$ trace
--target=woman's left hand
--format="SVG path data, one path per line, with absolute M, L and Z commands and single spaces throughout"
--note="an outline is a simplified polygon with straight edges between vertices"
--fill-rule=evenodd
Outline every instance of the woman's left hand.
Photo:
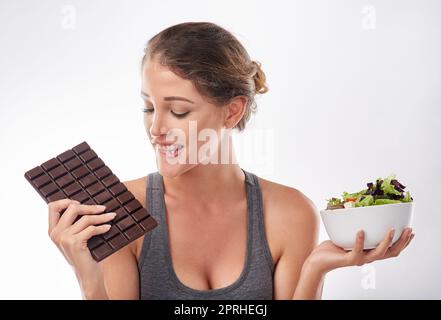
M 358 231 L 354 247 L 351 251 L 347 251 L 335 245 L 329 240 L 323 242 L 313 250 L 307 260 L 308 266 L 313 268 L 317 272 L 324 274 L 336 268 L 351 266 L 359 266 L 378 260 L 380 260 L 398 256 L 409 244 L 412 240 L 414 236 L 411 228 L 405 228 L 402 233 L 400 238 L 390 247 L 394 235 L 394 231 L 392 228 L 382 241 L 376 248 L 368 250 L 364 250 L 364 231 Z

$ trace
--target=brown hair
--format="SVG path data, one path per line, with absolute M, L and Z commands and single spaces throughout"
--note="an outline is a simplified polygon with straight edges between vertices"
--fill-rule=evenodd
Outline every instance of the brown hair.
M 246 109 L 243 117 L 235 127 L 240 131 L 244 129 L 252 111 L 256 111 L 257 106 L 254 98 L 256 94 L 262 94 L 268 91 L 265 74 L 261 68 L 261 63 L 251 60 L 246 50 L 233 34 L 214 23 L 204 22 L 187 22 L 168 27 L 150 39 L 147 44 L 142 62 L 142 67 L 148 58 L 157 58 L 160 64 L 168 67 L 172 72 L 185 79 L 191 80 L 200 94 L 210 102 L 218 106 L 226 105 L 233 97 L 244 96 L 248 98 Z

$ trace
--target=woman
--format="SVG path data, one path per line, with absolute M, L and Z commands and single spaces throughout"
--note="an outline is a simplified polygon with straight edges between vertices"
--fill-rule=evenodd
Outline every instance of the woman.
M 163 30 L 148 42 L 142 62 L 142 97 L 145 103 L 144 114 L 145 129 L 156 152 L 157 172 L 124 184 L 158 221 L 158 226 L 151 232 L 128 245 L 98 264 L 92 258 L 86 244 L 90 237 L 107 231 L 115 214 L 103 212 L 103 207 L 82 205 L 72 200 L 64 199 L 49 204 L 49 234 L 74 269 L 85 299 L 320 299 L 325 274 L 333 269 L 365 263 L 396 256 L 409 244 L 413 236 L 410 229 L 405 229 L 398 242 L 389 248 L 393 235 L 392 229 L 376 249 L 363 250 L 363 231 L 357 235 L 355 248 L 349 253 L 327 241 L 317 246 L 319 222 L 316 208 L 306 196 L 296 189 L 268 181 L 242 169 L 236 162 L 230 132 L 234 127 L 242 131 L 255 105 L 254 95 L 266 93 L 265 75 L 257 62 L 252 61 L 244 48 L 232 34 L 215 24 L 204 23 L 182 23 Z M 201 136 L 210 138 L 209 149 Z M 59 212 L 67 208 L 61 219 Z M 83 216 L 74 223 L 78 214 Z

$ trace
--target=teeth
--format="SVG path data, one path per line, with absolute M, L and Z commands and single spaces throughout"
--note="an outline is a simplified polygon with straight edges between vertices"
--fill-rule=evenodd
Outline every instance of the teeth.
M 177 156 L 179 152 L 184 146 L 179 144 L 174 144 L 166 146 L 157 145 L 159 151 L 163 152 L 165 153 L 167 157 L 175 157 Z
M 175 145 L 170 145 L 164 146 L 158 145 L 159 150 L 163 151 L 164 152 L 172 153 L 182 148 L 184 146 L 177 144 L 173 144 Z

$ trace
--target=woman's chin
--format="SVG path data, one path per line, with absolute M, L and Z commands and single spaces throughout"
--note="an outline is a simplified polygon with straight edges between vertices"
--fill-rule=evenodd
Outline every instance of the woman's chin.
M 166 159 L 162 158 L 158 159 L 157 160 L 157 165 L 159 173 L 164 177 L 171 178 L 176 177 L 191 169 L 193 166 L 189 164 L 171 163 L 169 163 Z

